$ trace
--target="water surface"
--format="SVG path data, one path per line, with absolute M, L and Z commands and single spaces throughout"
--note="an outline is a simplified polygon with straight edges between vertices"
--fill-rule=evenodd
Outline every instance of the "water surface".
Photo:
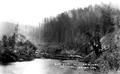
M 60 66 L 61 62 L 58 60 L 44 59 L 34 59 L 36 60 L 25 62 L 19 62 L 11 63 L 11 65 L 3 66 L 1 64 L 0 69 L 0 74 L 92 74 L 92 73 L 85 71 L 82 69 L 76 69 L 72 68 L 69 66 Z M 111 74 L 120 74 L 120 72 L 115 72 L 117 73 L 113 72 L 108 73 Z M 82 66 L 82 62 L 80 65 Z

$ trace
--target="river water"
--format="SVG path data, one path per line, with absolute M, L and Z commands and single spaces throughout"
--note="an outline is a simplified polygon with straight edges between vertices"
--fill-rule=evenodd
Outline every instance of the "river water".
M 60 63 L 62 63 L 58 60 L 44 59 L 34 59 L 36 60 L 25 62 L 17 62 L 11 63 L 11 65 L 4 66 L 0 65 L 0 74 L 92 74 L 92 73 L 85 71 L 81 68 L 79 69 L 74 69 L 70 67 L 66 66 L 60 66 Z M 120 74 L 120 72 L 116 72 L 116 73 L 111 72 L 108 74 Z M 82 66 L 82 62 L 80 65 Z

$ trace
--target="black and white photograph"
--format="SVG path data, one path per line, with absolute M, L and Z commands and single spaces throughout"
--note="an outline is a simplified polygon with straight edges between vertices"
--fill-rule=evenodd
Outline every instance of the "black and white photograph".
M 118 0 L 0 0 L 0 74 L 120 74 L 120 1 Z

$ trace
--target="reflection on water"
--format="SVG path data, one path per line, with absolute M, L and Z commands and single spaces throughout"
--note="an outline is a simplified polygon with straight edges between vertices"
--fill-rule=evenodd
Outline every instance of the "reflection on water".
M 0 66 L 0 74 L 93 74 L 86 71 L 82 70 L 84 69 L 80 69 L 78 68 L 79 69 L 74 69 L 71 65 L 71 68 L 69 64 L 69 66 L 65 65 L 60 65 L 62 64 L 61 62 L 57 60 L 45 59 L 38 59 L 28 62 L 20 62 L 12 63 L 11 65 L 5 66 Z M 79 66 L 81 66 L 84 64 L 80 63 Z M 111 74 L 115 74 L 115 73 L 110 73 Z M 119 74 L 120 72 L 118 73 L 116 73 L 116 74 Z M 76 62 L 74 61 L 73 61 L 71 62 Z

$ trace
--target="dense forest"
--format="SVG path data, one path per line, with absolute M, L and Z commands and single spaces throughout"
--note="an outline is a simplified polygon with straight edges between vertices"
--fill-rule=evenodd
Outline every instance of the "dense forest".
M 17 25 L 15 29 L 17 31 L 10 36 L 4 35 L 1 41 L 0 42 L 0 49 L 1 47 L 0 54 L 0 59 L 1 63 L 5 63 L 9 61 L 12 62 L 19 61 L 23 60 L 23 61 L 27 60 L 31 60 L 35 58 L 42 58 L 40 57 L 55 59 L 63 60 L 68 59 L 78 60 L 79 62 L 83 62 L 89 64 L 97 64 L 96 68 L 94 71 L 106 72 L 110 70 L 118 70 L 120 66 L 120 49 L 119 51 L 120 45 L 119 46 L 120 40 L 119 41 L 120 32 L 119 27 L 120 12 L 118 9 L 114 8 L 110 5 L 103 5 L 105 4 L 101 5 L 89 6 L 83 9 L 82 8 L 70 10 L 62 13 L 55 17 L 50 18 L 46 18 L 43 24 L 39 27 L 34 30 L 31 35 L 39 41 L 42 41 L 37 46 L 29 40 L 26 40 L 25 36 L 21 34 L 18 34 L 17 29 Z
M 110 5 L 104 5 L 104 4 L 100 6 L 99 5 L 91 6 L 87 7 L 83 9 L 82 8 L 70 10 L 71 11 L 60 13 L 57 17 L 53 18 L 46 18 L 44 23 L 42 27 L 41 33 L 41 40 L 50 48 L 47 48 L 44 50 L 50 54 L 54 54 L 53 53 L 57 55 L 57 54 L 66 55 L 78 55 L 82 57 L 78 59 L 79 61 L 91 64 L 97 63 L 99 66 L 96 66 L 96 71 L 101 71 L 118 70 L 120 65 L 119 63 L 120 61 L 119 46 L 118 41 L 119 43 L 119 22 L 120 16 L 119 18 L 120 12 L 118 9 L 114 8 Z M 58 46 L 58 48 L 52 49 L 56 46 Z M 114 39 L 118 38 L 117 42 L 114 41 L 116 40 Z M 49 52 L 49 51 L 53 51 L 54 52 Z M 115 37 L 116 35 L 117 37 Z M 51 47 L 52 45 L 53 47 Z

